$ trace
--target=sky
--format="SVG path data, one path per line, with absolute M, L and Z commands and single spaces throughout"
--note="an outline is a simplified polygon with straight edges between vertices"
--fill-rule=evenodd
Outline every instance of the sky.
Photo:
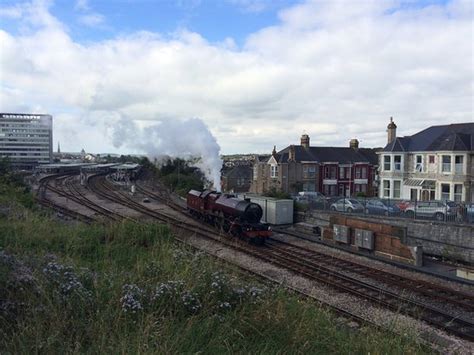
M 192 134 L 179 134 L 190 126 L 190 119 L 199 119 L 211 132 L 224 154 L 241 153 L 270 153 L 274 145 L 281 149 L 291 144 L 299 144 L 300 134 L 307 133 L 311 138 L 311 145 L 348 146 L 350 138 L 358 138 L 361 147 L 380 147 L 387 143 L 386 127 L 391 116 L 397 123 L 399 136 L 412 134 L 432 125 L 474 121 L 473 1 L 469 0 L 436 1 L 370 0 L 295 1 L 283 0 L 182 0 L 170 1 L 135 0 L 19 1 L 1 0 L 0 5 L 0 112 L 27 112 L 52 114 L 54 122 L 54 146 L 60 141 L 62 151 L 78 151 L 83 148 L 89 152 L 143 153 L 153 126 L 154 138 L 161 140 L 158 127 L 179 127 L 165 142 L 184 140 L 192 145 Z

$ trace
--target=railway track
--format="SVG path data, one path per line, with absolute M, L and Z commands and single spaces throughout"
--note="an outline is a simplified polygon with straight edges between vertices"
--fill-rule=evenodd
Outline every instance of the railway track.
M 395 283 L 400 287 L 416 291 L 430 297 L 444 298 L 448 302 L 469 309 L 473 307 L 472 300 L 469 296 L 444 288 L 442 295 L 434 295 L 439 289 L 430 283 L 428 287 L 417 288 L 413 280 L 384 272 L 374 272 L 373 269 L 359 264 L 339 259 L 285 242 L 273 240 L 264 247 L 257 247 L 246 244 L 242 244 L 228 238 L 224 238 L 215 231 L 193 225 L 181 220 L 150 209 L 133 200 L 130 196 L 111 187 L 103 175 L 94 175 L 89 180 L 89 185 L 92 191 L 103 198 L 126 206 L 170 225 L 173 229 L 190 232 L 201 237 L 215 240 L 237 250 L 291 271 L 307 278 L 324 284 L 343 292 L 355 295 L 385 307 L 414 317 L 462 338 L 474 341 L 474 324 L 471 320 L 463 319 L 384 289 L 346 275 L 342 272 L 338 272 L 333 268 L 353 268 L 345 271 L 359 272 L 365 276 L 373 278 L 391 284 Z M 155 194 L 151 194 L 145 189 L 140 187 L 138 191 L 156 199 L 164 197 Z M 70 186 L 70 193 L 77 196 L 77 190 Z M 173 207 L 182 212 L 181 205 Z M 89 199 L 77 199 L 85 203 Z M 339 310 L 343 313 L 348 311 Z
M 285 242 L 273 239 L 265 248 L 252 248 L 252 253 L 256 256 L 267 261 L 331 286 L 342 291 L 356 295 L 377 303 L 388 308 L 419 318 L 430 324 L 463 338 L 474 341 L 474 324 L 471 320 L 463 319 L 435 308 L 426 305 L 395 293 L 348 276 L 333 269 L 338 268 L 342 271 L 355 272 L 372 279 L 428 297 L 438 299 L 444 302 L 469 311 L 474 311 L 474 300 L 471 295 L 427 282 L 412 279 L 332 256 Z M 139 188 L 140 192 L 156 199 L 164 198 L 143 188 Z M 181 206 L 171 208 L 182 210 Z M 267 248 L 271 249 L 270 256 Z
M 52 191 L 61 196 L 77 203 L 84 206 L 98 214 L 103 216 L 107 219 L 114 221 L 119 221 L 121 218 L 113 212 L 102 207 L 85 198 L 83 194 L 78 192 L 75 188 L 71 191 L 68 191 L 70 185 L 73 185 L 69 182 L 66 182 L 75 176 L 62 176 L 56 179 L 56 181 L 59 182 L 61 187 L 55 186 L 47 185 L 47 189 Z
M 287 250 L 291 250 L 301 260 L 305 260 L 322 266 L 335 268 L 352 272 L 366 277 L 375 280 L 407 290 L 433 299 L 437 299 L 452 306 L 459 307 L 470 312 L 474 312 L 474 299 L 472 295 L 428 282 L 416 279 L 417 280 L 395 274 L 387 271 L 374 268 L 369 266 L 326 254 L 302 247 L 280 240 L 272 239 L 271 242 L 277 249 L 283 247 Z
M 271 239 L 275 248 L 277 243 L 294 252 L 299 258 L 303 258 L 311 262 L 316 262 L 324 266 L 330 266 L 344 270 L 357 273 L 366 277 L 416 293 L 424 296 L 443 301 L 456 307 L 460 307 L 467 311 L 474 312 L 474 299 L 472 295 L 458 291 L 428 282 L 409 278 L 351 261 L 292 244 L 287 242 L 275 239 Z M 161 195 L 150 191 L 142 187 L 137 187 L 137 191 L 166 203 L 171 198 L 165 198 Z M 185 210 L 178 205 L 174 204 L 171 208 L 181 213 Z
M 53 180 L 55 180 L 66 175 L 62 174 L 56 174 L 43 177 L 39 182 L 40 184 L 36 194 L 35 198 L 37 202 L 45 207 L 50 208 L 70 217 L 81 221 L 88 224 L 94 223 L 95 219 L 75 211 L 62 206 L 54 202 L 46 197 L 46 191 L 52 187 L 48 184 Z

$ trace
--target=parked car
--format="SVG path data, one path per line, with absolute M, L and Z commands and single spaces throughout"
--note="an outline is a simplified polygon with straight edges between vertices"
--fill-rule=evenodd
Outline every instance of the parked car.
M 401 201 L 395 202 L 394 205 L 398 207 L 401 212 L 405 212 L 406 209 L 413 204 L 411 201 L 403 200 Z
M 364 207 L 358 200 L 350 198 L 342 198 L 333 203 L 330 208 L 333 211 L 346 212 L 350 213 L 357 212 L 361 213 L 364 211 Z
M 326 199 L 326 196 L 320 192 L 310 191 L 302 191 L 298 193 L 298 197 L 301 199 L 305 199 L 309 201 L 322 201 Z
M 469 203 L 471 204 L 467 204 L 463 207 L 465 207 L 465 217 L 467 222 L 470 223 L 474 223 L 474 203 Z
M 450 219 L 454 220 L 457 216 L 457 206 L 455 202 L 449 201 L 442 202 L 440 201 L 419 201 L 413 204 L 412 204 L 405 209 L 405 214 L 411 218 L 417 216 L 424 217 L 433 218 L 439 221 L 444 221 Z
M 365 206 L 365 212 L 369 214 L 376 214 L 388 216 L 389 215 L 395 215 L 400 213 L 400 208 L 397 206 L 388 204 L 386 201 L 378 199 L 370 199 L 372 200 L 368 200 Z

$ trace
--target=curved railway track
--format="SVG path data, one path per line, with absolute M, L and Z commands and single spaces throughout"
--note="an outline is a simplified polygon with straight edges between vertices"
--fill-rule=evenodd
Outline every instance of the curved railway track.
M 56 175 L 51 175 L 41 178 L 39 182 L 39 186 L 35 198 L 38 203 L 48 208 L 50 208 L 70 217 L 81 221 L 85 223 L 89 224 L 95 221 L 95 219 L 60 205 L 54 202 L 45 196 L 48 189 L 51 190 L 50 182 L 59 178 L 65 176 L 65 174 L 54 174 Z
M 125 204 L 153 217 L 157 215 L 159 219 L 172 225 L 192 232 L 204 237 L 214 239 L 231 247 L 302 275 L 340 290 L 366 299 L 388 308 L 414 317 L 462 338 L 474 341 L 474 324 L 472 320 L 463 319 L 453 315 L 397 294 L 380 287 L 355 279 L 328 267 L 324 265 L 331 262 L 333 266 L 351 267 L 353 272 L 355 267 L 367 276 L 375 274 L 370 268 L 354 263 L 349 262 L 345 264 L 331 256 L 320 253 L 316 256 L 315 252 L 287 243 L 273 241 L 265 247 L 243 246 L 231 241 L 215 237 L 208 231 L 200 231 L 194 226 L 190 227 L 185 222 L 149 209 L 137 203 L 123 193 L 118 194 L 104 181 L 99 184 L 95 183 L 95 187 L 108 190 L 108 193 L 101 191 L 103 197 Z M 468 309 L 472 309 L 472 298 L 468 295 L 463 294 L 444 288 L 439 288 L 432 284 L 425 288 L 417 289 L 413 283 L 418 281 L 379 271 L 374 278 L 383 278 L 384 282 L 393 283 L 394 276 L 398 277 L 397 285 L 430 296 L 442 289 L 442 296 L 446 301 Z M 146 189 L 140 188 L 140 192 L 147 194 Z M 157 198 L 157 194 L 149 194 L 147 195 Z M 316 262 L 315 257 L 321 259 Z

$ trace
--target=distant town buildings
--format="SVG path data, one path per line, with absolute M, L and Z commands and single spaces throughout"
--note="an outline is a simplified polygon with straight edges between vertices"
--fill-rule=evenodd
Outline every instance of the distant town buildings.
M 333 147 L 311 146 L 309 135 L 303 134 L 300 141 L 300 145 L 291 145 L 278 152 L 275 146 L 269 159 L 257 155 L 254 165 L 254 175 L 251 191 L 257 193 L 263 193 L 274 190 L 293 194 L 302 191 L 319 191 L 328 196 L 349 196 L 358 195 L 372 196 L 377 194 L 377 190 L 374 186 L 376 179 L 378 160 L 375 149 L 359 147 L 359 142 L 355 139 L 351 140 L 348 147 Z
M 435 126 L 430 127 L 411 136 L 397 137 L 396 132 L 397 127 L 391 118 L 387 130 L 388 134 L 387 145 L 379 154 L 379 170 L 380 178 L 379 197 L 386 198 L 416 200 L 450 200 L 458 202 L 469 202 L 474 201 L 474 123 L 465 123 Z
M 253 170 L 251 165 L 238 165 L 228 169 L 224 170 L 222 173 L 222 191 L 235 193 L 242 192 L 249 192 L 252 181 Z
M 0 157 L 8 157 L 13 167 L 20 169 L 32 170 L 37 164 L 52 163 L 52 115 L 43 114 L 0 113 Z

